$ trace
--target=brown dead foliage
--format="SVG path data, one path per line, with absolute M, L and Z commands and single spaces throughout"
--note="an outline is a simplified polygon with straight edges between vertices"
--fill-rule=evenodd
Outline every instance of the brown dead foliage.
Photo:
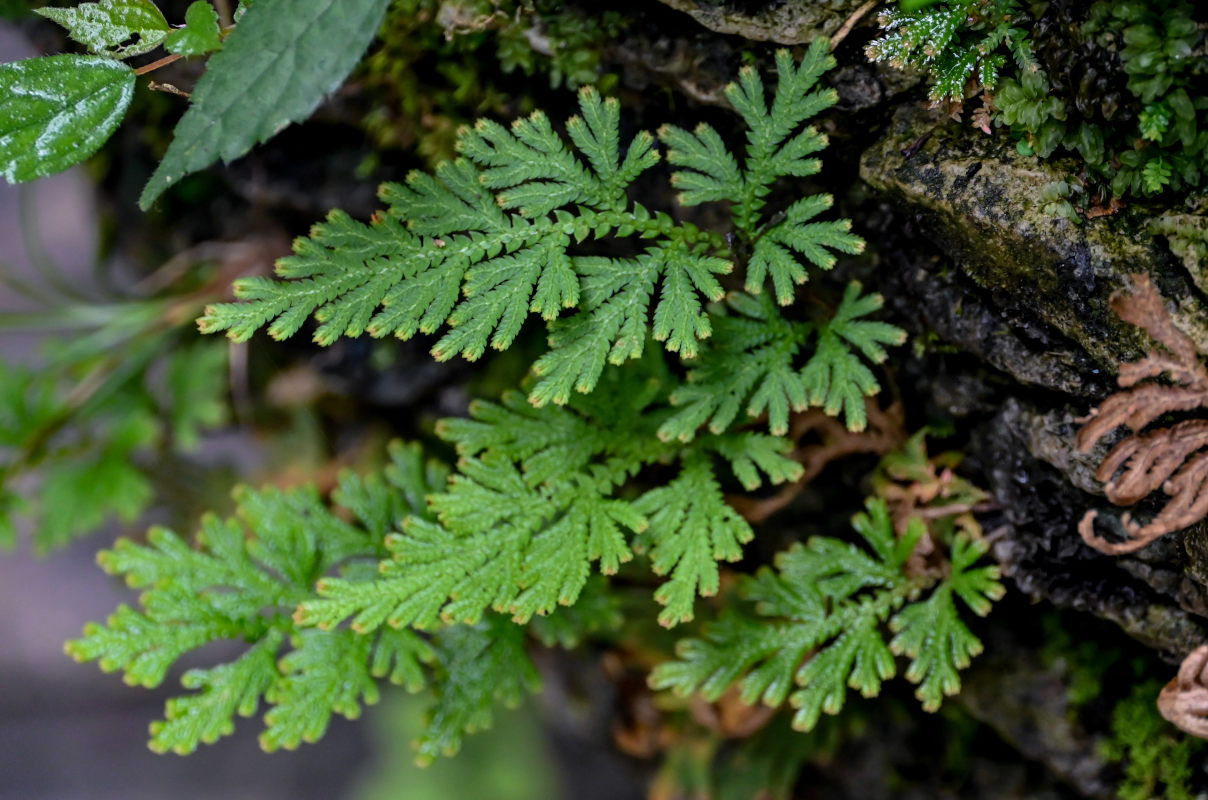
M 1078 448 L 1088 453 L 1098 441 L 1122 425 L 1134 433 L 1114 446 L 1103 460 L 1096 474 L 1112 504 L 1131 506 L 1159 488 L 1171 498 L 1149 523 L 1139 524 L 1126 512 L 1121 521 L 1130 538 L 1120 542 L 1109 542 L 1094 531 L 1095 511 L 1088 511 L 1078 525 L 1085 543 L 1111 556 L 1133 552 L 1165 534 L 1184 528 L 1208 516 L 1208 431 L 1208 420 L 1194 419 L 1143 432 L 1143 428 L 1168 413 L 1190 411 L 1208 406 L 1208 374 L 1191 340 L 1175 326 L 1159 294 L 1146 275 L 1133 275 L 1133 293 L 1113 295 L 1112 307 L 1122 319 L 1147 331 L 1161 346 L 1137 361 L 1121 364 L 1118 380 L 1121 389 L 1092 411 L 1078 435 Z M 1164 374 L 1170 382 L 1159 381 Z
M 1208 645 L 1202 645 L 1191 652 L 1182 663 L 1177 676 L 1164 687 L 1159 696 L 1158 707 L 1163 717 L 1187 733 L 1208 740 Z
M 751 524 L 761 523 L 785 507 L 831 462 L 855 454 L 886 455 L 906 441 L 902 403 L 896 402 L 883 409 L 871 399 L 866 402 L 867 427 L 861 432 L 850 432 L 842 421 L 816 408 L 792 414 L 788 436 L 795 444 L 791 457 L 803 465 L 803 474 L 799 479 L 786 485 L 777 493 L 765 498 L 753 498 L 741 495 L 730 496 L 726 500 Z

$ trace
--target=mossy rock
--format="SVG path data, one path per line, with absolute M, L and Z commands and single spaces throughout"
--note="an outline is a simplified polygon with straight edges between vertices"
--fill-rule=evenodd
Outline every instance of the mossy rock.
M 662 0 L 666 5 L 688 14 L 700 24 L 717 33 L 736 35 L 754 41 L 768 41 L 785 45 L 807 43 L 820 36 L 831 36 L 841 27 L 844 21 L 862 5 L 862 0 L 787 0 L 767 3 L 701 0 Z
M 1173 307 L 1176 324 L 1208 353 L 1208 319 L 1202 299 L 1183 267 L 1154 235 L 1153 217 L 1137 209 L 1077 222 L 1059 214 L 1043 199 L 1047 188 L 1077 173 L 1076 163 L 1057 159 L 1044 161 L 1017 153 L 1013 141 L 1001 131 L 989 136 L 913 105 L 899 109 L 884 136 L 861 157 L 861 175 L 871 186 L 918 213 L 935 243 L 1002 308 L 1005 317 L 1015 326 L 1042 324 L 1058 331 L 1102 369 L 1114 373 L 1120 361 L 1135 359 L 1147 345 L 1143 335 L 1115 315 L 1108 302 L 1113 292 L 1128 286 L 1129 273 L 1149 273 Z

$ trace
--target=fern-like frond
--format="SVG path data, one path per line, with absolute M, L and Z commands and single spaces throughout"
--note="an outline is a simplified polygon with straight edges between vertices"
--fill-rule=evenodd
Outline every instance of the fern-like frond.
M 994 601 L 1002 597 L 1004 590 L 998 580 L 1000 571 L 994 566 L 972 567 L 986 552 L 986 545 L 959 535 L 953 542 L 949 575 L 925 601 L 908 605 L 890 621 L 890 629 L 897 634 L 890 643 L 891 650 L 912 660 L 904 676 L 919 687 L 915 693 L 926 711 L 937 711 L 945 696 L 956 694 L 960 688 L 959 670 L 964 669 L 982 650 L 981 643 L 961 620 L 955 599 L 959 597 L 967 608 L 978 616 L 987 615 Z
M 659 428 L 659 437 L 689 442 L 703 424 L 713 433 L 721 433 L 736 423 L 767 413 L 770 432 L 780 436 L 787 432 L 790 412 L 820 405 L 830 415 L 844 414 L 847 427 L 856 432 L 866 427 L 864 397 L 878 392 L 879 385 L 865 361 L 877 364 L 887 357 L 882 345 L 900 344 L 906 334 L 891 324 L 861 319 L 881 307 L 882 299 L 876 294 L 861 295 L 860 283 L 850 283 L 833 318 L 811 325 L 786 321 L 771 303 L 741 293 L 729 296 L 730 315 L 717 317 L 715 324 L 719 333 L 716 344 L 704 351 L 689 374 L 687 383 L 674 391 L 670 399 L 678 411 Z M 802 367 L 795 365 L 800 351 L 817 331 L 816 348 Z
M 768 412 L 770 432 L 779 436 L 787 432 L 790 411 L 804 410 L 808 403 L 806 388 L 792 362 L 809 335 L 809 327 L 787 321 L 766 302 L 746 294 L 736 293 L 728 297 L 729 315 L 716 317 L 715 324 L 718 334 L 714 344 L 703 352 L 688 376 L 688 381 L 673 392 L 670 399 L 678 411 L 659 428 L 659 437 L 689 442 L 704 424 L 711 433 L 720 434 L 738 421 Z
M 682 358 L 695 358 L 714 329 L 707 305 L 724 296 L 718 277 L 733 270 L 733 254 L 723 234 L 704 231 L 628 199 L 627 192 L 637 177 L 660 159 L 653 137 L 642 131 L 623 147 L 618 104 L 588 87 L 579 93 L 579 113 L 566 122 L 567 141 L 542 111 L 507 126 L 484 120 L 459 135 L 460 159 L 438 167 L 434 174 L 411 173 L 405 185 L 385 184 L 380 195 L 388 208 L 364 225 L 337 211 L 295 244 L 295 254 L 278 262 L 278 279 L 248 278 L 235 282 L 236 303 L 212 304 L 199 322 L 205 332 L 224 331 L 240 342 L 264 326 L 275 339 L 291 336 L 313 315 L 316 342 L 327 345 L 340 336 L 412 336 L 446 330 L 431 351 L 436 358 L 479 358 L 489 349 L 508 349 L 534 313 L 550 326 L 550 350 L 536 362 L 532 402 L 565 404 L 574 393 L 592 392 L 605 366 L 639 358 L 649 334 Z M 827 138 L 804 122 L 838 100 L 834 90 L 817 87 L 821 74 L 835 63 L 821 39 L 797 65 L 786 50 L 776 54 L 778 80 L 769 100 L 759 73 L 747 67 L 726 94 L 749 127 L 746 153 L 742 163 L 707 124 L 690 133 L 670 125 L 660 130 L 684 204 L 727 199 L 733 204 L 736 230 L 752 247 L 745 286 L 757 293 L 769 279 L 779 302 L 788 303 L 810 264 L 829 270 L 838 252 L 858 253 L 864 245 L 845 222 L 814 219 L 833 202 L 827 194 L 803 198 L 777 218 L 764 220 L 765 201 L 774 180 L 815 174 Z M 628 256 L 587 255 L 578 246 L 589 241 L 631 239 Z
M 313 490 L 241 490 L 235 519 L 205 518 L 193 543 L 165 529 L 153 530 L 144 544 L 123 539 L 99 557 L 103 567 L 143 591 L 140 611 L 121 605 L 105 625 L 88 624 L 83 637 L 68 644 L 68 652 L 79 661 L 97 661 L 104 671 L 122 671 L 128 683 L 151 687 L 160 685 L 179 658 L 216 640 L 243 640 L 248 648 L 232 662 L 186 672 L 181 685 L 196 691 L 168 700 L 164 719 L 152 725 L 151 748 L 185 754 L 232 732 L 234 716 L 251 716 L 263 702 L 269 704 L 261 743 L 266 749 L 289 748 L 320 738 L 334 713 L 353 718 L 378 698 L 378 682 L 383 679 L 417 690 L 430 683 L 425 667 L 439 654 L 414 632 L 385 630 L 367 638 L 350 631 L 296 630 L 290 616 L 295 606 L 312 596 L 315 579 L 352 559 L 375 560 L 385 555 L 383 541 L 397 514 L 426 515 L 422 500 L 445 475 L 441 469 L 425 465 L 417 447 L 396 447 L 386 480 L 343 474 L 335 497 L 347 503 L 345 515 L 332 512 Z
M 935 710 L 943 696 L 959 689 L 958 673 L 980 649 L 980 644 L 960 619 L 954 598 L 959 596 L 975 614 L 983 615 L 1002 593 L 996 567 L 972 566 L 985 553 L 985 546 L 958 537 L 952 545 L 950 570 L 947 575 L 911 574 L 906 563 L 926 530 L 921 520 L 913 519 L 904 537 L 896 537 L 887 506 L 880 500 L 868 500 L 866 513 L 856 515 L 852 524 L 863 539 L 863 547 L 817 536 L 778 555 L 775 571 L 764 569 L 741 584 L 742 595 L 754 603 L 754 613 L 732 609 L 705 630 L 702 638 L 683 640 L 677 649 L 678 660 L 660 665 L 651 675 L 651 686 L 681 693 L 699 692 L 708 700 L 715 700 L 736 683 L 744 702 L 778 706 L 787 699 L 796 710 L 792 725 L 801 730 L 813 729 L 822 713 L 835 714 L 843 707 L 849 688 L 873 697 L 896 672 L 895 654 L 912 659 L 905 676 L 919 686 L 918 695 L 927 710 Z M 887 644 L 882 630 L 886 625 L 898 635 Z
M 313 338 L 326 345 L 340 336 L 412 336 L 449 327 L 432 350 L 437 359 L 481 357 L 487 349 L 509 348 L 532 313 L 551 323 L 569 309 L 578 309 L 553 336 L 554 349 L 538 366 L 549 379 L 534 390 L 536 402 L 566 402 L 571 391 L 590 392 L 604 365 L 640 355 L 648 325 L 669 350 L 691 357 L 711 331 L 702 305 L 722 295 L 716 276 L 732 269 L 723 239 L 629 201 L 625 189 L 659 158 L 652 135 L 640 132 L 621 153 L 617 101 L 604 99 L 592 88 L 579 95 L 580 114 L 567 122 L 572 148 L 540 111 L 508 128 L 484 120 L 460 136 L 461 159 L 438 167 L 435 174 L 411 173 L 405 185 L 384 185 L 381 196 L 389 207 L 366 226 L 337 211 L 295 244 L 295 254 L 278 262 L 279 280 L 248 278 L 235 283 L 236 303 L 212 305 L 199 323 L 205 332 L 224 331 L 240 342 L 265 325 L 274 338 L 291 337 L 312 314 L 319 323 Z M 634 237 L 654 240 L 643 255 L 631 260 L 578 256 L 573 247 L 587 239 Z
M 853 281 L 847 288 L 840 305 L 831 319 L 819 323 L 815 351 L 800 373 L 806 385 L 810 405 L 822 407 L 829 415 L 844 414 L 847 427 L 853 431 L 862 431 L 866 426 L 865 397 L 874 395 L 881 387 L 860 356 L 875 364 L 881 363 L 887 356 L 883 346 L 901 344 L 905 339 L 905 331 L 886 323 L 861 319 L 881 307 L 883 300 L 879 294 L 861 295 L 861 284 Z
M 297 619 L 305 624 L 331 628 L 350 618 L 354 629 L 368 633 L 382 626 L 432 628 L 453 622 L 476 624 L 491 610 L 506 613 L 522 624 L 576 602 L 594 568 L 611 575 L 637 551 L 649 553 L 655 573 L 669 577 L 655 595 L 666 607 L 659 620 L 667 626 L 691 617 L 695 596 L 717 592 L 719 560 L 737 560 L 753 531 L 725 501 L 718 474 L 718 462 L 728 462 L 735 476 L 749 488 L 796 479 L 802 467 L 788 456 L 788 441 L 753 432 L 700 437 L 687 448 L 661 442 L 654 433 L 666 413 L 665 398 L 640 371 L 614 368 L 605 373 L 607 401 L 586 398 L 579 407 L 534 407 L 519 393 L 506 394 L 502 404 L 474 403 L 470 419 L 444 421 L 438 432 L 456 445 L 461 461 L 446 490 L 429 498 L 435 520 L 412 517 L 387 541 L 391 554 L 375 581 L 327 578 L 319 583 L 319 598 L 304 601 Z M 635 497 L 625 490 L 644 467 L 675 463 L 679 471 L 669 482 Z
M 476 626 L 454 626 L 443 631 L 435 638 L 440 657 L 436 665 L 437 692 L 435 701 L 426 714 L 426 730 L 416 743 L 418 763 L 427 764 L 439 756 L 452 756 L 458 752 L 464 735 L 489 728 L 492 724 L 495 705 L 500 702 L 509 707 L 516 707 L 527 694 L 539 690 L 540 678 L 526 651 L 524 629 L 498 617 L 491 617 Z
M 864 241 L 850 232 L 850 220 L 812 221 L 817 215 L 831 206 L 834 200 L 830 195 L 820 194 L 798 200 L 787 209 L 783 219 L 764 232 L 756 239 L 747 268 L 745 289 L 755 295 L 761 291 L 766 280 L 770 279 L 777 302 L 781 305 L 791 304 L 797 286 L 807 280 L 809 274 L 794 254 L 802 256 L 810 263 L 823 270 L 830 270 L 837 261 L 833 251 L 855 254 L 864 251 Z
M 826 147 L 827 138 L 812 127 L 799 129 L 803 122 L 838 102 L 838 94 L 832 89 L 815 89 L 821 75 L 836 64 L 824 39 L 816 40 L 798 65 L 786 49 L 776 52 L 777 84 L 769 109 L 763 79 L 755 68 L 747 65 L 740 71 L 738 80 L 726 87 L 725 95 L 747 124 L 746 158 L 741 169 L 715 129 L 704 123 L 691 132 L 668 124 L 658 132 L 668 149 L 668 162 L 683 169 L 673 175 L 673 185 L 681 190 L 680 201 L 687 206 L 720 199 L 733 202 L 736 228 L 748 237 L 753 237 L 771 184 L 779 177 L 812 175 L 820 169 L 820 161 L 808 157 Z

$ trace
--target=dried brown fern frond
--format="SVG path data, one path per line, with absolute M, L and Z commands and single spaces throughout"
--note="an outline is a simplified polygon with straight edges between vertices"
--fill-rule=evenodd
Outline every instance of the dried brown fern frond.
M 1181 664 L 1178 674 L 1161 691 L 1158 701 L 1158 708 L 1163 717 L 1187 733 L 1208 740 L 1208 645 L 1202 645 L 1191 652 Z
M 1208 371 L 1200 361 L 1194 343 L 1174 325 L 1161 296 L 1146 275 L 1132 275 L 1133 292 L 1115 294 L 1111 306 L 1122 319 L 1147 331 L 1161 346 L 1137 361 L 1121 365 L 1117 383 L 1122 388 L 1091 412 L 1088 423 L 1078 432 L 1078 449 L 1088 453 L 1099 440 L 1123 424 L 1135 433 L 1114 446 L 1104 459 L 1096 474 L 1112 504 L 1133 505 L 1160 487 L 1171 499 L 1154 518 L 1144 525 L 1136 523 L 1127 512 L 1121 521 L 1130 538 L 1121 542 L 1109 542 L 1094 531 L 1095 511 L 1088 512 L 1079 523 L 1079 532 L 1088 545 L 1110 555 L 1133 552 L 1165 534 L 1189 526 L 1208 515 L 1208 435 L 1208 420 L 1190 420 L 1141 433 L 1142 429 L 1165 414 L 1208 407 Z M 1165 374 L 1170 382 L 1158 382 Z

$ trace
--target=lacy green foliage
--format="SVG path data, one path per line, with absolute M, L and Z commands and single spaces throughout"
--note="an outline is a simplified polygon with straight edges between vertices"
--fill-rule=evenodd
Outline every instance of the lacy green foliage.
M 1204 742 L 1180 732 L 1163 719 L 1156 708 L 1155 700 L 1161 688 L 1161 681 L 1151 680 L 1136 685 L 1127 697 L 1116 704 L 1111 715 L 1111 737 L 1102 741 L 1099 750 L 1103 758 L 1122 765 L 1125 774 L 1117 795 L 1124 800 L 1151 800 L 1158 797 L 1167 800 L 1192 800 L 1197 796 L 1192 787 L 1195 772 L 1203 765 Z
M 725 502 L 716 463 L 725 462 L 748 490 L 798 477 L 802 467 L 787 457 L 786 440 L 754 432 L 700 436 L 688 446 L 662 443 L 655 434 L 666 415 L 666 376 L 614 368 L 604 373 L 604 383 L 595 393 L 564 407 L 533 408 L 518 391 L 504 397 L 502 404 L 475 403 L 470 420 L 446 420 L 439 431 L 461 455 L 457 473 L 447 488 L 429 499 L 436 518 L 411 517 L 386 543 L 393 557 L 382 565 L 380 578 L 370 582 L 327 579 L 319 584 L 319 597 L 301 605 L 298 621 L 329 628 L 351 617 L 354 630 L 371 632 L 382 626 L 430 628 L 449 622 L 475 623 L 489 610 L 510 614 L 520 624 L 577 602 L 595 561 L 603 574 L 613 574 L 637 552 L 646 553 L 656 574 L 669 576 L 654 595 L 665 607 L 658 620 L 668 626 L 691 618 L 696 594 L 713 595 L 719 588 L 718 560 L 736 561 L 753 534 L 749 525 Z M 637 494 L 625 490 L 632 477 L 652 465 L 663 465 L 671 480 Z
M 483 119 L 458 140 L 463 158 L 438 168 L 435 175 L 412 173 L 406 185 L 385 184 L 381 193 L 389 208 L 366 226 L 337 211 L 295 245 L 295 255 L 278 263 L 279 281 L 251 278 L 236 282 L 237 303 L 212 305 L 199 323 L 206 332 L 224 331 L 240 342 L 265 325 L 276 339 L 294 335 L 313 312 L 319 323 L 314 340 L 327 345 L 343 334 L 409 337 L 450 327 L 433 348 L 435 358 L 478 358 L 489 348 L 504 350 L 514 341 L 530 312 L 540 315 L 549 326 L 551 348 L 533 367 L 540 379 L 529 394 L 534 404 L 565 403 L 573 392 L 591 392 L 606 364 L 619 364 L 641 355 L 648 333 L 684 358 L 696 358 L 714 327 L 705 305 L 724 296 L 718 277 L 732 271 L 734 256 L 721 234 L 701 230 L 628 199 L 626 188 L 660 158 L 653 137 L 643 131 L 621 148 L 618 104 L 589 88 L 579 91 L 580 114 L 566 122 L 573 150 L 540 111 L 508 128 Z M 752 244 L 745 288 L 757 293 L 770 278 L 780 304 L 792 302 L 792 287 L 808 277 L 800 258 L 825 270 L 834 265 L 833 250 L 852 253 L 864 247 L 846 222 L 814 219 L 832 200 L 817 194 L 792 203 L 780 219 L 768 219 L 763 206 L 771 185 L 778 177 L 814 174 L 820 163 L 810 156 L 825 145 L 825 137 L 801 123 L 837 100 L 833 91 L 814 88 L 821 73 L 833 63 L 824 46 L 814 46 L 798 67 L 786 51 L 777 55 L 779 80 L 769 109 L 759 74 L 747 67 L 726 93 L 748 125 L 748 147 L 743 165 L 724 148 L 716 131 L 704 124 L 691 133 L 669 125 L 660 130 L 684 204 L 726 199 L 733 203 L 736 234 Z M 822 369 L 806 379 L 831 407 L 849 392 L 831 382 L 860 381 L 863 393 L 875 390 L 856 369 Z M 583 241 L 632 239 L 641 252 L 629 257 L 579 255 L 574 246 Z M 854 359 L 837 327 L 819 336 L 835 363 Z
M 849 687 L 868 697 L 879 694 L 883 682 L 897 674 L 896 655 L 910 660 L 904 676 L 918 686 L 916 693 L 925 710 L 935 711 L 944 697 L 960 690 L 959 673 L 981 649 L 981 643 L 962 622 L 958 602 L 981 617 L 1004 592 L 996 566 L 975 566 L 987 546 L 958 533 L 950 544 L 948 568 L 941 574 L 906 568 L 925 529 L 921 520 L 914 518 L 904 536 L 896 538 L 886 505 L 872 499 L 852 523 L 863 540 L 863 547 L 830 538 L 815 537 L 778 555 L 775 571 L 766 568 L 741 583 L 741 595 L 755 604 L 754 613 L 730 607 L 706 629 L 703 638 L 683 640 L 678 649 L 679 660 L 660 665 L 651 675 L 651 686 L 684 694 L 698 690 L 706 700 L 715 700 L 736 683 L 744 702 L 779 706 L 787 699 L 796 710 L 792 725 L 799 730 L 812 730 L 822 713 L 836 714 L 843 708 Z M 886 642 L 885 626 L 894 636 Z
M 866 53 L 870 60 L 887 62 L 898 68 L 917 67 L 926 71 L 931 85 L 930 98 L 934 101 L 962 101 L 971 82 L 993 92 L 1010 55 L 1023 74 L 1035 68 L 1035 60 L 1026 28 L 1022 23 L 1023 9 L 1018 0 L 955 0 L 925 8 L 902 9 L 885 11 L 878 20 L 884 34 L 867 46 Z
M 333 498 L 343 511 L 330 510 L 313 489 L 240 491 L 234 518 L 205 517 L 193 544 L 166 529 L 153 529 L 145 544 L 124 540 L 98 558 L 103 567 L 143 591 L 140 610 L 121 605 L 105 625 L 88 624 L 83 637 L 68 644 L 68 652 L 79 661 L 97 661 L 104 671 L 122 671 L 128 684 L 152 687 L 160 685 L 175 662 L 188 653 L 220 639 L 243 641 L 244 651 L 231 662 L 185 672 L 181 685 L 194 691 L 168 700 L 163 720 L 151 726 L 151 748 L 185 754 L 232 732 L 235 716 L 250 716 L 266 703 L 261 745 L 269 751 L 319 739 L 334 713 L 353 719 L 378 699 L 382 680 L 416 691 L 429 686 L 434 692 L 427 731 L 418 744 L 420 760 L 457 751 L 463 733 L 489 726 L 495 700 L 514 704 L 538 682 L 526 652 L 524 630 L 499 618 L 484 619 L 478 626 L 447 629 L 426 640 L 414 631 L 383 629 L 368 637 L 349 630 L 298 629 L 290 613 L 311 597 L 318 577 L 338 570 L 350 581 L 372 574 L 365 566 L 386 553 L 385 540 L 394 522 L 408 514 L 428 519 L 422 497 L 444 483 L 448 471 L 434 462 L 424 463 L 418 446 L 395 446 L 383 477 L 342 474 Z M 613 623 L 616 612 L 598 602 L 564 625 L 575 631 Z
M 229 730 L 232 718 L 267 702 L 265 747 L 291 746 L 320 736 L 332 712 L 352 716 L 376 697 L 377 678 L 434 686 L 437 699 L 420 759 L 455 750 L 462 734 L 487 724 L 493 699 L 516 700 L 537 682 L 523 645 L 530 634 L 546 645 L 565 645 L 616 622 L 616 612 L 592 572 L 612 575 L 640 554 L 664 580 L 655 592 L 665 627 L 691 619 L 696 596 L 717 594 L 721 585 L 718 561 L 737 561 L 754 533 L 724 492 L 795 481 L 804 473 L 782 434 L 789 411 L 816 405 L 863 428 L 864 398 L 879 389 L 870 368 L 903 333 L 867 318 L 882 302 L 852 282 L 829 314 L 801 322 L 782 314 L 811 265 L 829 270 L 838 252 L 859 253 L 863 244 L 846 222 L 819 219 L 831 197 L 807 196 L 775 214 L 766 201 L 776 180 L 815 174 L 826 138 L 804 122 L 837 100 L 817 79 L 833 63 L 823 40 L 797 65 L 786 51 L 777 55 L 778 83 L 770 94 L 754 69 L 745 69 L 726 94 L 748 127 L 747 146 L 740 157 L 730 153 L 713 127 L 661 129 L 683 205 L 726 200 L 734 211 L 730 235 L 704 230 L 630 200 L 629 189 L 660 157 L 654 136 L 643 132 L 622 144 L 619 105 L 586 87 L 562 137 L 540 111 L 507 127 L 482 120 L 458 139 L 463 158 L 381 190 L 388 208 L 366 225 L 337 210 L 277 266 L 283 280 L 246 278 L 235 287 L 242 302 L 210 306 L 200 325 L 242 341 L 264 326 L 275 338 L 295 334 L 313 313 L 318 343 L 363 333 L 404 337 L 446 329 L 432 351 L 440 360 L 509 348 L 532 313 L 544 318 L 550 349 L 535 362 L 526 392 L 507 392 L 500 403 L 474 403 L 468 419 L 446 420 L 437 429 L 460 456 L 454 473 L 418 481 L 418 451 L 399 451 L 384 484 L 346 477 L 335 499 L 347 513 L 330 512 L 312 492 L 244 492 L 235 520 L 207 519 L 195 549 L 162 530 L 145 546 L 122 543 L 103 563 L 147 590 L 142 611 L 119 610 L 107 628 L 91 627 L 72 652 L 154 684 L 180 655 L 215 639 L 243 639 L 249 646 L 237 661 L 186 674 L 186 684 L 202 691 L 173 701 L 152 742 L 159 749 L 188 750 Z M 957 662 L 975 647 L 945 615 L 944 592 L 987 593 L 963 559 L 978 548 L 958 539 L 952 577 L 934 588 L 932 602 L 894 614 L 895 646 L 915 661 L 910 676 L 929 690 L 951 689 L 952 681 L 918 630 L 939 626 Z M 721 373 L 737 360 L 759 365 L 740 385 L 723 385 Z M 666 352 L 691 361 L 689 390 L 676 385 Z M 752 418 L 768 410 L 771 432 L 737 427 L 742 406 Z M 724 292 L 721 282 L 739 262 L 746 291 Z M 902 579 L 919 588 L 935 585 L 935 577 Z
M 182 452 L 194 448 L 203 429 L 221 424 L 226 420 L 225 377 L 228 349 L 207 341 L 182 341 L 180 327 L 163 327 L 171 305 L 146 300 L 109 308 L 108 320 L 70 341 L 55 341 L 37 370 L 0 362 L 0 544 L 13 546 L 18 517 L 31 518 L 34 548 L 41 553 L 62 546 L 115 518 L 129 523 L 136 519 L 153 499 L 151 468 L 164 444 Z
M 221 159 L 228 162 L 245 155 L 255 143 L 263 143 L 291 123 L 308 117 L 328 93 L 334 91 L 360 60 L 382 20 L 389 0 L 256 0 L 224 42 L 223 48 L 211 58 L 206 72 L 193 91 L 189 109 L 177 125 L 173 142 L 140 197 L 140 206 L 146 210 L 172 183 Z
M 880 363 L 887 357 L 882 345 L 900 344 L 905 337 L 900 328 L 861 318 L 880 308 L 883 299 L 877 294 L 860 295 L 860 283 L 850 283 L 834 316 L 809 325 L 784 319 L 769 300 L 736 293 L 727 298 L 732 314 L 716 318 L 716 344 L 701 355 L 688 375 L 688 382 L 673 393 L 671 399 L 679 410 L 658 429 L 660 438 L 690 441 L 703 424 L 714 434 L 727 430 L 745 409 L 748 418 L 767 414 L 770 431 L 776 436 L 787 433 L 790 411 L 800 411 L 810 406 L 823 407 L 829 415 L 844 414 L 848 428 L 856 432 L 866 428 L 865 398 L 880 390 L 873 373 L 854 355 L 858 350 L 869 362 Z M 795 365 L 796 355 L 813 340 L 814 352 L 801 368 Z

